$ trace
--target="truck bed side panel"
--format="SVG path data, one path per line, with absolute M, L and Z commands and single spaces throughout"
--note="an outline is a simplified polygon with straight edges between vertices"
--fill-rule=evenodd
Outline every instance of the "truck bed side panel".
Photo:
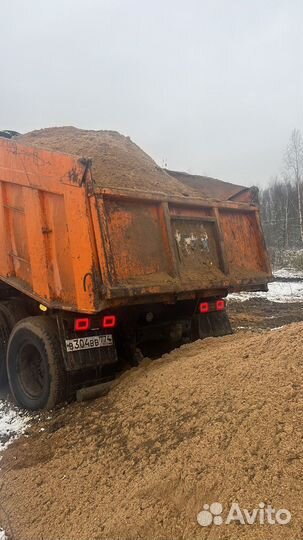
M 48 306 L 88 312 L 96 312 L 96 298 L 98 294 L 95 285 L 95 279 L 99 274 L 97 257 L 86 190 L 82 183 L 86 173 L 86 164 L 73 156 L 25 147 L 10 141 L 0 140 L 0 270 L 1 278 L 21 291 L 37 299 Z

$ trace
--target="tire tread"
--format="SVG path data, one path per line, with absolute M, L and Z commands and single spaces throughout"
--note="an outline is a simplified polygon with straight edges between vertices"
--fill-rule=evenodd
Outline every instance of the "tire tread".
M 64 368 L 59 337 L 57 330 L 56 321 L 46 316 L 33 316 L 22 320 L 15 325 L 10 337 L 8 347 L 8 364 L 9 360 L 10 345 L 20 330 L 25 329 L 31 332 L 43 341 L 44 346 L 48 361 L 51 380 L 49 395 L 46 403 L 43 408 L 47 409 L 51 409 L 56 405 L 63 402 L 66 396 L 66 373 Z M 8 374 L 10 380 L 10 374 L 9 365 L 7 365 Z M 16 400 L 12 384 L 10 383 L 13 394 Z

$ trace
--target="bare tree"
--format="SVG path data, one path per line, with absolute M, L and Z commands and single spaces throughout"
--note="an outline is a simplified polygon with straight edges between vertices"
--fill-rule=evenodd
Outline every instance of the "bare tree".
M 260 191 L 260 206 L 262 219 L 267 245 L 272 248 L 278 250 L 298 249 L 302 247 L 301 232 L 299 217 L 297 191 L 296 184 L 284 176 L 272 178 L 271 183 L 265 188 Z
M 285 167 L 291 181 L 295 184 L 297 193 L 298 205 L 299 220 L 300 226 L 300 233 L 302 244 L 303 242 L 303 224 L 302 207 L 301 188 L 303 176 L 303 141 L 301 132 L 297 129 L 294 129 L 291 134 L 290 140 L 286 151 L 285 158 Z
M 284 248 L 287 250 L 289 247 L 289 194 L 290 188 L 288 179 L 284 175 L 285 197 L 285 225 L 284 244 Z

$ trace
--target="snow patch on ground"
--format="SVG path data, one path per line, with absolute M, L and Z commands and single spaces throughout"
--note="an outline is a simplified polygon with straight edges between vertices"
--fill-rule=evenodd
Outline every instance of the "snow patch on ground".
M 244 302 L 252 298 L 261 298 L 270 301 L 270 302 L 285 303 L 303 302 L 303 272 L 289 269 L 282 269 L 274 273 L 277 280 L 272 283 L 269 283 L 268 288 L 268 292 L 248 292 L 234 293 L 229 295 L 228 298 L 232 300 Z M 284 280 L 279 282 L 279 278 Z M 288 279 L 291 281 L 283 281 Z
M 290 268 L 282 268 L 274 271 L 274 275 L 276 279 L 289 279 L 293 280 L 298 279 L 298 280 L 303 279 L 303 271 L 297 270 Z
M 289 303 L 298 302 L 303 302 L 303 282 L 281 282 L 277 281 L 272 283 L 269 283 L 268 288 L 269 288 L 268 292 L 249 292 L 233 293 L 228 296 L 229 300 L 244 301 L 248 300 L 252 298 L 262 298 L 269 301 L 274 302 L 280 303 L 291 302 Z
M 30 416 L 23 412 L 19 410 L 15 407 L 4 400 L 0 400 L 0 451 L 3 451 L 8 445 L 11 442 L 25 431 L 27 425 L 30 419 Z M 3 540 L 1 536 L 1 528 L 0 531 L 0 540 Z
M 4 530 L 0 528 L 0 540 L 8 540 L 8 539 L 6 535 Z

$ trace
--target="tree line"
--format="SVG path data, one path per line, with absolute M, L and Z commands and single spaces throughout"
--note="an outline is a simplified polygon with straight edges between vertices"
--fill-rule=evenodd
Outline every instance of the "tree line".
M 303 249 L 303 138 L 300 130 L 294 129 L 292 133 L 287 147 L 285 153 L 282 172 L 280 176 L 273 179 L 269 186 L 260 192 L 260 206 L 264 232 L 268 247 L 274 250 L 292 250 Z

